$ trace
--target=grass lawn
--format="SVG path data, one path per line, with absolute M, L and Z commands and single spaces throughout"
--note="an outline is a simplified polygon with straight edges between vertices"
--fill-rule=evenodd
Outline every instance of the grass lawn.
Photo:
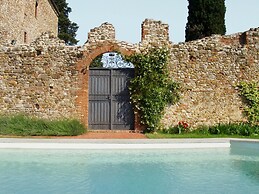
M 201 126 L 195 129 L 191 130 L 186 126 L 180 125 L 152 133 L 147 133 L 146 135 L 147 137 L 152 139 L 171 138 L 240 138 L 259 139 L 259 126 L 248 123 L 235 123 L 231 124 L 220 124 L 213 126 Z
M 0 137 L 3 136 L 7 137 L 8 136 L 73 136 L 80 135 L 86 132 L 85 128 L 79 121 L 72 119 L 52 120 L 40 119 L 22 115 L 14 115 L 12 116 L 0 116 Z
M 185 134 L 169 134 L 161 133 L 157 132 L 159 133 L 147 133 L 145 134 L 148 138 L 153 139 L 158 139 L 175 138 L 240 138 L 255 139 L 259 139 L 259 136 L 254 135 L 250 136 L 246 136 L 232 135 L 225 135 L 221 134 L 217 135 L 205 134 L 197 134 L 193 133 Z

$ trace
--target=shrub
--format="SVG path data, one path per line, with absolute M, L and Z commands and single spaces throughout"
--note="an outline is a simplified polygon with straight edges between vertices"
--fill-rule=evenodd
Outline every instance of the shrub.
M 174 134 L 179 134 L 191 132 L 189 130 L 189 125 L 188 123 L 184 121 L 180 121 L 177 126 L 171 127 L 167 129 L 164 130 L 165 133 Z
M 259 127 L 254 125 L 252 125 L 248 123 L 240 123 L 236 124 L 220 124 L 216 126 L 209 127 L 209 133 L 212 134 L 219 134 L 230 135 L 234 135 L 247 136 L 254 135 L 258 134 Z
M 169 76 L 167 62 L 168 64 L 169 53 L 167 49 L 154 48 L 145 53 L 135 54 L 131 56 L 125 57 L 126 61 L 134 64 L 135 68 L 135 77 L 131 81 L 129 89 L 131 97 L 131 102 L 133 105 L 135 113 L 139 115 L 141 124 L 145 125 L 147 127 L 147 131 L 151 132 L 158 128 L 165 106 L 171 103 L 172 104 L 176 103 L 179 99 L 179 84 L 175 83 Z
M 207 135 L 225 135 L 234 136 L 232 135 L 239 136 L 255 136 L 259 135 L 259 126 L 257 125 L 252 125 L 249 123 L 245 123 L 225 124 L 220 124 L 213 126 L 201 126 L 193 130 L 190 130 L 189 126 L 187 124 L 183 124 L 186 122 L 180 122 L 177 126 L 171 127 L 167 129 L 162 130 L 163 133 L 174 134 L 182 134 L 180 133 L 188 134 Z
M 209 135 L 210 134 L 209 131 L 209 127 L 207 126 L 199 126 L 198 128 L 192 131 L 191 132 L 195 134 L 204 135 Z
M 258 124 L 259 122 L 259 86 L 257 82 L 252 82 L 248 83 L 244 82 L 241 82 L 238 86 L 242 97 L 244 98 L 244 102 L 248 105 L 247 106 L 245 109 L 245 113 L 248 118 L 248 121 L 253 124 Z

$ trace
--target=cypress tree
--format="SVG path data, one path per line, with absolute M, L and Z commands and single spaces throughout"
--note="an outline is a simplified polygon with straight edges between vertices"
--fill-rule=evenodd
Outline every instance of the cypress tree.
M 189 41 L 203 38 L 209 36 L 213 34 L 219 34 L 223 35 L 226 33 L 225 18 L 226 7 L 225 6 L 225 0 L 188 0 L 189 4 L 188 8 L 189 10 L 188 21 L 186 25 L 185 36 L 186 41 Z
M 67 45 L 73 45 L 77 44 L 78 40 L 74 37 L 76 37 L 76 33 L 78 29 L 79 28 L 77 24 L 69 20 L 69 13 L 73 12 L 72 11 L 72 10 L 68 5 L 68 3 L 66 3 L 66 0 L 53 0 L 57 7 L 60 13 L 59 15 L 58 28 L 58 37 L 63 40 L 64 40 Z

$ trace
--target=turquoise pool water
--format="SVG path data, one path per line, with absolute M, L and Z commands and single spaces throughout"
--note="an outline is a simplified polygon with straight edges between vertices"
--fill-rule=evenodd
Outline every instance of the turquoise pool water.
M 80 193 L 99 194 L 151 194 L 194 193 L 231 193 L 235 194 L 240 193 L 259 193 L 259 154 L 257 150 L 253 151 L 249 149 L 235 149 L 221 148 L 219 149 L 188 149 L 158 150 L 154 151 L 148 150 L 108 150 L 104 151 L 72 150 L 0 150 L 0 193 L 30 194 L 41 193 L 60 193 L 62 194 L 69 193 L 82 194 Z

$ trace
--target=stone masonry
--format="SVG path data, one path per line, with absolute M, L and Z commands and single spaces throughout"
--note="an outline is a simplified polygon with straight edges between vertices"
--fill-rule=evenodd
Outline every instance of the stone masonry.
M 141 44 L 147 45 L 151 44 L 155 46 L 163 46 L 169 44 L 169 25 L 167 24 L 165 24 L 160 21 L 156 21 L 148 19 L 146 19 L 142 24 L 142 39 Z
M 116 51 L 126 55 L 146 50 L 150 45 L 162 47 L 166 46 L 170 49 L 171 57 L 169 64 L 170 77 L 182 85 L 181 99 L 179 103 L 167 107 L 161 124 L 167 127 L 175 125 L 180 121 L 186 121 L 192 126 L 244 121 L 245 119 L 242 113 L 244 107 L 236 86 L 241 81 L 259 81 L 259 28 L 251 29 L 247 32 L 224 36 L 216 35 L 199 40 L 186 43 L 173 44 L 169 41 L 168 26 L 159 21 L 145 20 L 142 25 L 142 38 L 141 42 L 134 44 L 116 40 L 114 27 L 110 23 L 105 23 L 89 32 L 87 41 L 83 47 L 76 47 L 66 46 L 63 41 L 56 38 L 55 33 L 45 33 L 29 45 L 0 45 L 0 114 L 4 114 L 24 112 L 33 115 L 45 118 L 79 118 L 87 127 L 88 123 L 88 88 L 89 66 L 92 60 L 101 54 L 112 51 Z M 136 121 L 135 130 L 139 128 Z
M 29 45 L 21 45 L 9 47 L 1 47 L 4 49 L 0 53 L 0 62 L 1 66 L 0 71 L 0 113 L 25 113 L 44 118 L 60 118 L 69 117 L 78 118 L 77 109 L 75 101 L 77 97 L 78 86 L 77 85 L 79 73 L 76 68 L 76 62 L 82 56 L 82 52 L 79 47 L 66 47 L 64 42 L 56 38 L 54 34 L 49 33 L 45 33 L 33 43 Z
M 228 36 L 221 36 L 217 35 L 199 40 L 186 43 L 172 45 L 171 52 L 171 56 L 170 71 L 172 78 L 181 83 L 183 92 L 181 100 L 177 105 L 171 106 L 166 109 L 166 113 L 163 122 L 165 126 L 175 125 L 180 121 L 185 121 L 189 123 L 193 126 L 204 125 L 214 125 L 220 123 L 230 123 L 244 121 L 243 110 L 244 106 L 236 86 L 241 81 L 254 81 L 259 82 L 259 28 L 255 29 L 251 29 L 244 33 L 239 33 Z
M 20 44 L 28 44 L 33 41 L 43 33 L 48 31 L 52 31 L 56 36 L 58 31 L 58 11 L 55 5 L 52 0 L 1 0 L 0 3 L 1 4 L 0 9 L 0 44 L 9 44 L 13 43 Z

